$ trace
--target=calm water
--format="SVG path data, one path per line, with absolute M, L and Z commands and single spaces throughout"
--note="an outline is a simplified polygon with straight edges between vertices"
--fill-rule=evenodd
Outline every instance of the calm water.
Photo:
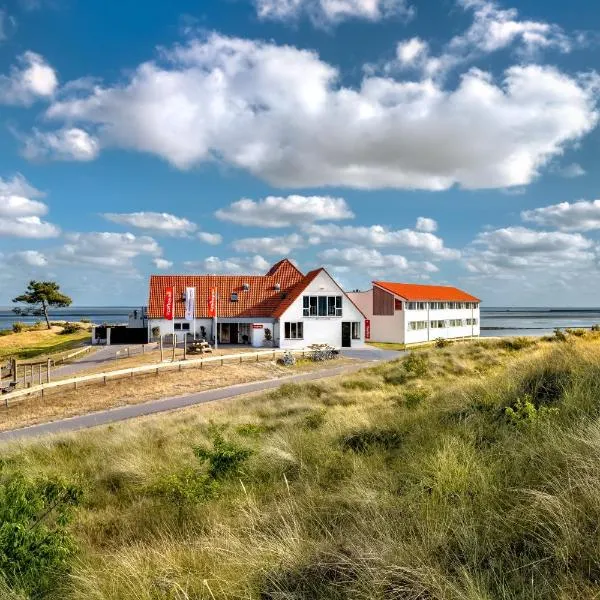
M 112 324 L 127 323 L 129 313 L 138 307 L 71 307 L 67 308 L 50 310 L 50 320 L 80 321 L 82 318 L 86 318 L 93 322 L 98 324 L 107 323 Z M 35 323 L 36 321 L 43 320 L 43 317 L 34 317 L 18 316 L 13 313 L 11 308 L 4 307 L 0 307 L 0 329 L 6 329 L 11 327 L 14 322 L 18 321 L 26 323 Z
M 511 307 L 481 307 L 481 336 L 545 335 L 552 332 L 556 328 L 589 328 L 596 323 L 600 324 L 600 308 L 559 308 Z M 51 312 L 51 319 L 59 320 L 78 321 L 82 318 L 86 318 L 95 323 L 126 323 L 130 312 L 139 307 L 72 307 L 64 309 L 56 309 Z M 7 307 L 1 307 L 0 312 L 0 329 L 10 328 L 15 321 L 34 323 L 40 317 L 23 317 L 17 316 Z
M 590 328 L 595 324 L 600 324 L 600 308 L 567 308 L 563 307 L 547 308 L 525 307 L 481 307 L 481 336 L 545 335 L 552 332 L 556 328 Z

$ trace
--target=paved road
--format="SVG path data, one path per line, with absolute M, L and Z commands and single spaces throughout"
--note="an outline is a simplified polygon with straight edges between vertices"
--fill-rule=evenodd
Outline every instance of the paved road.
M 241 384 L 180 396 L 170 397 L 139 404 L 120 407 L 19 429 L 0 432 L 0 442 L 4 442 L 37 437 L 42 435 L 64 433 L 112 423 L 128 419 L 182 408 L 204 403 L 231 398 L 245 394 L 279 388 L 282 384 L 316 380 L 354 372 L 365 367 L 365 361 L 378 362 L 397 358 L 401 353 L 368 348 L 364 350 L 344 350 L 343 354 L 350 357 L 350 353 L 363 352 L 362 356 L 352 356 L 363 359 L 359 364 L 334 367 L 309 373 L 274 379 Z

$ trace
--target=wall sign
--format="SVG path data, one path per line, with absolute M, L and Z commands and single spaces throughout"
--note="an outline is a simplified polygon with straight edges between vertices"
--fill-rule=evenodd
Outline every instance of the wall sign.
M 369 319 L 365 319 L 365 339 L 368 340 L 371 338 L 371 324 Z

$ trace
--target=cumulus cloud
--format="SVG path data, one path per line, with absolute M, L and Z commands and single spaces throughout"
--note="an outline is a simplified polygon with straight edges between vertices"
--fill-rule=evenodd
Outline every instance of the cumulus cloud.
M 305 13 L 316 25 L 325 25 L 349 19 L 360 19 L 370 21 L 376 21 L 393 16 L 400 16 L 407 19 L 413 15 L 413 10 L 405 0 L 254 0 L 259 18 L 264 19 L 284 21 L 295 20 Z
M 409 264 L 406 258 L 400 255 L 384 255 L 375 249 L 363 247 L 353 247 L 341 249 L 333 248 L 325 250 L 318 255 L 327 265 L 370 271 L 386 269 L 405 270 L 408 268 Z
M 465 254 L 465 263 L 469 272 L 490 275 L 506 272 L 514 272 L 532 270 L 558 270 L 566 268 L 588 269 L 596 264 L 597 250 L 595 243 L 578 233 L 573 233 L 537 231 L 522 227 L 508 227 L 480 233 Z
M 219 273 L 230 274 L 263 274 L 270 268 L 271 264 L 259 255 L 247 258 L 239 257 L 224 259 L 214 256 L 208 257 L 200 261 L 186 261 L 184 264 L 189 270 L 197 272 Z
M 58 86 L 58 79 L 54 70 L 41 55 L 29 51 L 18 57 L 18 66 L 13 66 L 8 75 L 0 75 L 0 104 L 19 105 L 31 105 L 36 99 L 52 97 Z
M 416 224 L 416 228 L 418 231 L 432 233 L 436 231 L 438 227 L 437 223 L 434 219 L 423 217 L 418 217 Z
M 294 233 L 286 236 L 274 237 L 268 237 L 248 238 L 237 240 L 232 243 L 233 248 L 238 252 L 259 253 L 271 255 L 285 255 L 291 252 L 295 249 L 303 247 L 304 241 L 300 235 Z
M 555 227 L 563 231 L 588 231 L 600 229 L 600 200 L 588 201 L 581 201 L 571 203 L 567 202 L 524 211 L 520 214 L 523 220 L 547 227 Z
M 198 232 L 197 234 L 197 238 L 204 242 L 210 245 L 218 245 L 222 243 L 223 239 L 222 235 L 218 233 Z
M 20 251 L 12 253 L 10 257 L 11 262 L 19 264 L 19 265 L 35 267 L 44 267 L 48 265 L 48 260 L 44 254 L 37 251 L 28 250 L 26 251 Z
M 428 43 L 417 37 L 412 38 L 398 43 L 396 50 L 396 56 L 398 61 L 402 67 L 411 66 L 419 62 L 421 58 L 425 56 L 428 50 Z
M 64 128 L 57 131 L 44 132 L 34 129 L 32 134 L 23 138 L 23 146 L 22 153 L 24 157 L 30 160 L 61 160 L 88 161 L 93 160 L 98 156 L 100 149 L 98 140 L 83 129 L 74 127 L 70 128 Z
M 102 268 L 107 268 L 119 270 L 133 270 L 133 261 L 136 257 L 145 255 L 155 257 L 160 257 L 162 251 L 159 245 L 152 237 L 144 236 L 136 236 L 131 233 L 96 232 L 76 233 L 66 235 L 67 243 L 55 251 L 53 258 L 58 262 L 73 265 L 87 265 Z
M 173 266 L 173 262 L 162 258 L 154 258 L 153 261 L 154 265 L 159 269 L 163 270 L 171 268 Z
M 185 218 L 179 217 L 168 213 L 148 212 L 135 212 L 133 213 L 104 213 L 103 216 L 108 220 L 112 222 L 153 232 L 159 234 L 163 234 L 173 236 L 185 236 L 194 232 L 197 228 L 196 224 Z
M 125 83 L 106 87 L 96 85 L 91 93 L 67 94 L 48 109 L 47 117 L 94 129 L 102 146 L 115 146 L 154 154 L 183 170 L 214 159 L 244 169 L 274 185 L 296 187 L 336 185 L 365 189 L 386 188 L 410 188 L 444 190 L 456 185 L 470 189 L 526 185 L 536 177 L 541 168 L 596 126 L 597 77 L 568 76 L 549 66 L 514 65 L 497 78 L 474 68 L 464 73 L 455 87 L 447 87 L 440 80 L 411 81 L 365 74 L 358 87 L 341 86 L 339 71 L 312 52 L 290 47 L 214 34 L 162 53 L 161 61 L 142 63 Z
M 312 243 L 335 242 L 341 242 L 369 247 L 401 247 L 416 251 L 425 252 L 438 259 L 456 259 L 460 257 L 460 252 L 454 249 L 446 248 L 442 239 L 432 233 L 408 229 L 390 230 L 380 225 L 366 226 L 341 226 L 333 224 L 318 225 L 314 224 L 303 227 L 303 231 L 310 236 Z
M 335 198 L 327 196 L 309 196 L 291 195 L 286 197 L 280 197 L 270 196 L 258 201 L 245 198 L 233 203 L 227 208 L 218 210 L 215 214 L 219 219 L 232 222 L 241 225 L 274 228 L 296 226 L 304 223 L 325 220 L 339 220 L 353 218 L 354 215 L 343 198 Z
M 33 198 L 43 197 L 43 193 L 32 186 L 20 175 L 16 175 L 11 179 L 0 179 L 0 237 L 18 237 L 36 239 L 56 237 L 60 234 L 60 229 L 56 226 L 41 219 L 49 210 L 46 204 Z

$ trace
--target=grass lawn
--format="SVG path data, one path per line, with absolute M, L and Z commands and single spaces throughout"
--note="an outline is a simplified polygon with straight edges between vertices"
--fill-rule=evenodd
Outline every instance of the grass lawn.
M 31 597 L 72 600 L 313 600 L 564 600 L 600 598 L 600 335 L 588 334 L 563 340 L 483 340 L 423 350 L 336 380 L 291 385 L 266 393 L 49 439 L 4 446 L 0 463 L 0 514 L 4 520 L 0 542 L 0 596 L 14 600 Z M 58 511 L 71 504 L 70 519 Z M 43 556 L 31 550 L 44 545 Z
M 374 342 L 367 342 L 368 345 L 376 347 L 382 349 L 386 350 L 390 350 L 401 351 L 406 349 L 406 345 L 402 343 L 396 343 Z
M 12 357 L 23 360 L 49 355 L 69 350 L 82 345 L 84 341 L 89 339 L 91 333 L 86 330 L 64 335 L 60 334 L 62 327 L 52 327 L 52 330 L 42 329 L 37 329 L 0 336 L 0 361 Z

